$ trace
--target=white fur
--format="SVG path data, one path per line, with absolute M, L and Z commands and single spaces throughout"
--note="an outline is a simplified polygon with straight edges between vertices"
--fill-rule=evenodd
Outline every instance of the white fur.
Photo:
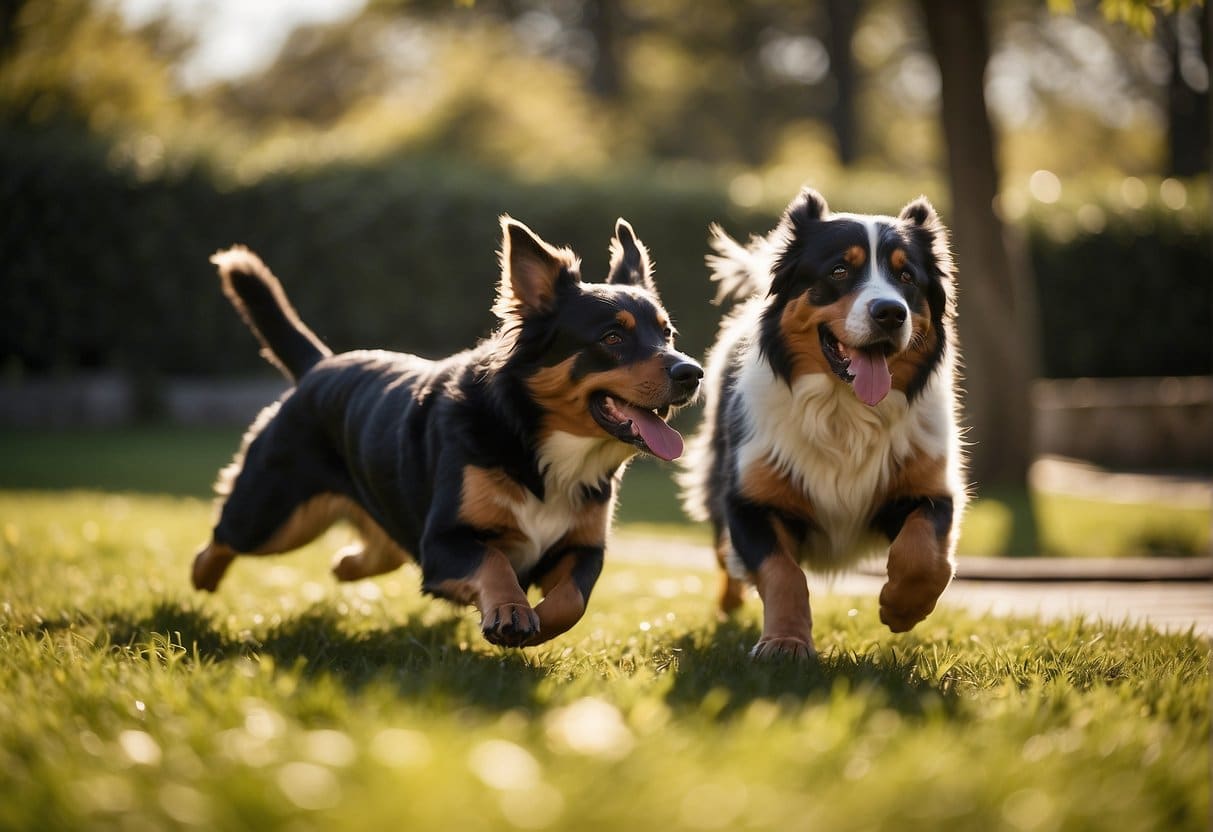
M 945 457 L 949 460 L 948 487 L 956 495 L 962 491 L 959 466 L 959 435 L 955 426 L 950 366 L 937 371 L 911 406 L 901 391 L 894 390 L 875 408 L 861 402 L 849 386 L 824 373 L 800 376 L 790 389 L 756 354 L 744 356 L 738 383 L 739 402 L 745 426 L 735 461 L 741 472 L 758 463 L 770 463 L 796 483 L 812 502 L 819 531 L 811 534 L 802 556 L 813 570 L 837 572 L 888 548 L 888 541 L 869 528 L 869 519 L 885 498 L 887 487 L 896 469 L 913 456 Z
M 946 487 L 954 501 L 952 529 L 947 547 L 951 559 L 964 507 L 965 493 L 961 472 L 961 440 L 957 422 L 952 351 L 948 352 L 912 404 L 896 389 L 874 408 L 858 400 L 851 386 L 825 373 L 803 375 L 789 388 L 760 354 L 756 336 L 765 299 L 756 296 L 741 306 L 722 326 L 721 336 L 708 358 L 707 383 L 717 391 L 731 361 L 737 368 L 738 405 L 743 415 L 735 461 L 739 471 L 758 462 L 769 462 L 786 474 L 792 474 L 813 505 L 821 532 L 811 535 L 801 555 L 805 564 L 816 571 L 835 573 L 851 567 L 870 556 L 887 551 L 888 541 L 867 526 L 896 468 L 915 454 L 946 458 Z M 681 478 L 687 511 L 698 520 L 707 520 L 709 430 L 703 429 L 690 441 Z M 728 553 L 729 569 L 737 578 L 746 576 L 735 552 Z M 715 424 L 717 400 L 712 397 L 705 412 L 705 426 Z
M 634 449 L 616 440 L 581 437 L 557 431 L 545 440 L 538 451 L 539 466 L 544 478 L 544 500 L 540 500 L 528 490 L 521 501 L 501 497 L 501 504 L 513 513 L 524 540 L 508 549 L 506 554 L 516 572 L 521 573 L 533 567 L 547 550 L 567 534 L 584 505 L 584 486 L 596 487 L 613 469 L 619 476 L 623 464 L 634 454 Z
M 874 326 L 869 310 L 873 301 L 880 300 L 892 301 L 901 305 L 909 319 L 909 309 L 898 290 L 878 268 L 877 248 L 880 222 L 878 218 L 854 216 L 855 220 L 863 223 L 867 232 L 869 247 L 867 259 L 868 269 L 866 277 L 845 321 L 844 326 L 850 342 L 859 345 L 866 344 L 888 334 Z M 912 334 L 910 326 L 902 326 L 894 346 L 897 351 L 903 351 L 908 345 Z

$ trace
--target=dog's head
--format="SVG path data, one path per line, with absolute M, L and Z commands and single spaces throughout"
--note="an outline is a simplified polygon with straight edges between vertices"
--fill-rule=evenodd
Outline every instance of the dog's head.
M 646 249 L 626 221 L 619 219 L 611 242 L 609 271 L 604 283 L 584 283 L 580 277 L 580 262 L 570 250 L 549 245 L 521 223 L 503 216 L 502 275 L 495 311 L 512 341 L 511 365 L 523 378 L 531 400 L 538 406 L 542 435 L 562 432 L 576 436 L 618 441 L 670 461 L 683 451 L 682 437 L 666 423 L 673 410 L 695 398 L 703 372 L 699 364 L 674 348 L 675 330 L 657 294 Z
M 868 405 L 877 405 L 893 388 L 904 392 L 910 401 L 923 388 L 944 353 L 950 327 L 953 268 L 947 231 L 931 204 L 923 196 L 907 204 L 898 217 L 830 213 L 824 197 L 807 187 L 793 200 L 767 242 L 773 255 L 768 301 L 763 312 L 760 337 L 764 353 L 775 371 L 790 383 L 805 373 L 827 373 L 852 386 L 857 397 Z

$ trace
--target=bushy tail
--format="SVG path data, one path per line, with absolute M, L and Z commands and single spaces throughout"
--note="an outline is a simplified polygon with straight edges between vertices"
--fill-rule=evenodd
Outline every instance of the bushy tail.
M 239 245 L 212 255 L 211 260 L 218 268 L 223 291 L 263 345 L 262 355 L 295 382 L 323 358 L 332 354 L 331 350 L 301 321 L 286 296 L 279 281 L 257 255 L 245 247 Z
M 717 223 L 710 226 L 709 244 L 716 253 L 707 255 L 705 259 L 711 273 L 711 279 L 717 283 L 717 294 L 713 302 L 719 305 L 728 301 L 740 301 L 753 294 L 767 291 L 770 285 L 771 243 L 767 238 L 752 236 L 749 244 L 744 246 L 731 237 Z

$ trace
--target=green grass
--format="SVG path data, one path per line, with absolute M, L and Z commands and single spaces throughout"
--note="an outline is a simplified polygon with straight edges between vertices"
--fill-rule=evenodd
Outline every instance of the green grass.
M 78 488 L 207 497 L 218 469 L 229 461 L 240 440 L 240 428 L 180 428 L 163 426 L 100 431 L 63 431 L 11 430 L 0 434 L 0 488 Z M 999 555 L 1015 547 L 1014 518 L 1026 516 L 1029 499 L 1039 521 L 1041 554 L 1074 557 L 1108 557 L 1130 555 L 1208 555 L 1211 541 L 1208 510 L 1149 504 L 1121 504 L 1052 494 L 999 492 L 976 499 L 966 515 L 959 550 L 964 555 Z M 689 523 L 682 512 L 671 476 L 676 467 L 644 458 L 631 464 L 621 494 L 619 523 L 641 526 L 649 533 L 708 541 L 707 527 Z
M 82 492 L 0 492 L 0 829 L 538 829 L 1119 830 L 1205 830 L 1209 821 L 1209 643 L 1193 636 L 1097 622 L 981 619 L 942 609 L 909 635 L 893 636 L 878 625 L 874 598 L 819 598 L 814 629 L 822 660 L 809 666 L 755 665 L 744 654 L 759 632 L 761 611 L 753 600 L 731 624 L 712 617 L 709 572 L 609 562 L 584 621 L 554 642 L 525 652 L 496 649 L 478 637 L 475 615 L 420 596 L 413 568 L 353 585 L 336 585 L 326 574 L 327 559 L 346 534 L 338 529 L 300 554 L 238 561 L 217 596 L 196 595 L 187 585 L 188 562 L 209 525 L 211 507 L 201 500 Z

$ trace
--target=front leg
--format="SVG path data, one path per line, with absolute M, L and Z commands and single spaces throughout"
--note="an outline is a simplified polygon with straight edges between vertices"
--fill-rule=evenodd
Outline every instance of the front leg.
M 481 626 L 484 637 L 493 644 L 510 647 L 522 646 L 539 631 L 540 623 L 535 611 L 531 606 L 506 555 L 496 548 L 479 541 L 474 534 L 455 531 L 423 541 L 422 547 L 423 591 L 457 602 L 474 605 L 481 614 Z
M 604 554 L 603 547 L 580 547 L 559 556 L 552 568 L 541 575 L 538 582 L 544 597 L 534 608 L 540 623 L 539 630 L 526 642 L 529 646 L 547 641 L 568 630 L 581 619 L 584 614 L 591 592 L 602 570 Z
M 953 519 L 953 500 L 949 497 L 903 499 L 890 506 L 890 513 L 904 515 L 904 520 L 893 538 L 887 561 L 888 580 L 880 591 L 880 620 L 896 633 L 908 631 L 933 611 L 938 599 L 953 577 L 955 566 L 951 553 L 950 539 Z
M 761 637 L 750 653 L 756 659 L 791 658 L 801 660 L 816 655 L 812 637 L 812 625 L 806 576 L 796 559 L 797 541 L 804 531 L 802 523 L 772 509 L 739 498 L 729 501 L 727 509 L 730 541 L 741 562 L 745 565 L 763 603 L 763 629 Z

